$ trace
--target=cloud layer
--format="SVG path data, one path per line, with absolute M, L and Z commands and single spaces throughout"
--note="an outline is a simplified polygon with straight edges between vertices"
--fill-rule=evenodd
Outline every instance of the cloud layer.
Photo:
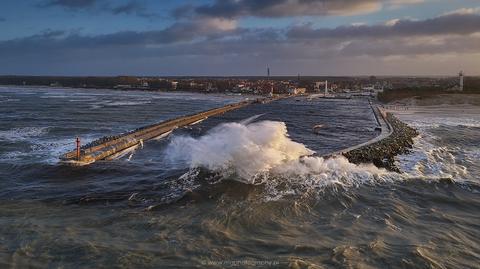
M 78 11 L 91 11 L 95 10 L 97 11 L 106 12 L 115 15 L 134 15 L 142 17 L 151 18 L 155 17 L 157 15 L 153 12 L 150 12 L 144 2 L 134 0 L 130 0 L 126 2 L 119 2 L 104 0 L 44 0 L 46 1 L 39 2 L 37 6 L 41 8 L 50 8 L 59 7 L 73 12 Z
M 169 25 L 157 30 L 135 31 L 120 31 L 107 34 L 87 35 L 77 32 L 48 30 L 34 35 L 0 42 L 0 58 L 9 64 L 0 66 L 0 73 L 24 73 L 34 69 L 39 74 L 64 72 L 74 74 L 116 74 L 120 73 L 180 75 L 188 74 L 205 75 L 262 75 L 267 64 L 279 75 L 302 73 L 314 75 L 325 74 L 415 74 L 444 74 L 453 72 L 460 68 L 476 70 L 480 67 L 480 20 L 479 9 L 462 8 L 427 19 L 392 19 L 382 23 L 345 25 L 337 27 L 322 27 L 312 23 L 294 24 L 283 28 L 242 26 L 242 19 L 249 16 L 274 18 L 290 16 L 317 16 L 368 12 L 387 6 L 391 8 L 423 2 L 419 0 L 391 0 L 387 1 L 369 0 L 352 1 L 346 0 L 277 0 L 254 1 L 250 0 L 216 0 L 207 4 L 177 8 L 174 12 L 177 19 Z M 62 6 L 68 9 L 82 10 L 95 7 L 100 3 L 107 4 L 106 0 L 78 0 L 74 1 L 52 0 L 43 4 Z M 126 1 L 109 10 L 114 14 L 134 15 L 147 10 L 137 9 L 139 5 Z
M 423 2 L 423 0 L 265 0 L 261 1 L 255 0 L 216 0 L 212 3 L 198 6 L 182 6 L 174 13 L 178 16 L 191 15 L 230 18 L 236 18 L 244 16 L 263 17 L 274 17 L 311 16 L 344 15 L 364 14 L 380 10 L 384 6 L 394 6 L 396 7 L 408 4 L 415 4 Z

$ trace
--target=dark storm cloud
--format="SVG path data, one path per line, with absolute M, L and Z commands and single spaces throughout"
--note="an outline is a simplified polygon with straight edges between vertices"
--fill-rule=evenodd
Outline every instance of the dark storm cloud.
M 450 34 L 457 35 L 470 34 L 480 31 L 480 15 L 476 14 L 451 14 L 421 21 L 407 20 L 399 20 L 389 25 L 377 25 L 343 26 L 332 29 L 314 29 L 309 25 L 295 27 L 289 30 L 287 34 L 288 38 L 305 39 L 314 39 L 331 38 L 335 39 L 358 38 L 369 38 L 405 36 L 432 35 L 445 35 Z
M 82 10 L 95 10 L 110 13 L 115 15 L 119 15 L 123 14 L 128 15 L 135 15 L 141 17 L 146 17 L 148 18 L 157 16 L 154 12 L 150 12 L 146 6 L 143 2 L 133 0 L 119 5 L 115 5 L 115 1 L 99 0 L 47 0 L 49 1 L 40 2 L 37 6 L 42 8 L 55 7 L 61 7 L 71 11 Z
M 38 4 L 38 6 L 43 7 L 48 7 L 59 6 L 64 8 L 73 9 L 82 9 L 92 7 L 99 1 L 97 0 L 49 0 L 47 1 L 43 1 Z
M 131 1 L 122 5 L 111 7 L 106 7 L 106 9 L 110 11 L 113 14 L 120 14 L 135 15 L 143 17 L 153 17 L 157 15 L 153 12 L 149 12 L 147 8 L 143 3 L 136 1 Z
M 380 0 L 216 0 L 215 3 L 197 6 L 184 6 L 178 9 L 173 13 L 177 16 L 198 15 L 216 17 L 233 18 L 243 16 L 270 17 L 310 16 L 325 15 L 357 14 L 371 12 L 380 9 L 384 1 Z
M 163 45 L 175 43 L 188 42 L 201 39 L 206 40 L 212 40 L 222 38 L 226 35 L 231 36 L 242 34 L 243 29 L 227 29 L 219 28 L 217 20 L 202 20 L 200 21 L 178 22 L 162 30 L 138 32 L 132 31 L 124 31 L 108 34 L 93 36 L 83 36 L 76 33 L 70 33 L 63 31 L 57 31 L 47 30 L 32 36 L 0 42 L 0 55 L 12 55 L 26 53 L 42 53 L 42 49 L 51 51 L 60 50 L 67 50 L 88 49 L 92 50 L 105 48 L 114 49 L 129 47 L 134 47 L 137 49 L 143 49 L 147 46 Z
M 98 49 L 107 48 L 112 49 L 130 47 L 146 51 L 150 48 L 161 48 L 171 44 L 190 43 L 186 46 L 196 47 L 209 46 L 215 47 L 222 46 L 223 50 L 212 50 L 219 53 L 226 52 L 236 53 L 273 51 L 277 48 L 284 48 L 294 51 L 300 46 L 307 45 L 311 50 L 318 51 L 315 47 L 332 48 L 336 51 L 349 51 L 349 54 L 362 54 L 365 50 L 361 44 L 368 44 L 374 40 L 376 45 L 392 41 L 408 44 L 403 39 L 439 36 L 465 36 L 480 31 L 480 15 L 470 14 L 454 14 L 421 21 L 402 20 L 390 25 L 354 26 L 347 26 L 330 29 L 314 29 L 310 26 L 294 27 L 288 30 L 270 29 L 256 29 L 236 28 L 230 20 L 207 19 L 179 22 L 161 30 L 139 32 L 129 31 L 93 36 L 84 36 L 77 33 L 69 33 L 62 31 L 54 31 L 48 30 L 33 36 L 0 42 L 0 54 L 20 54 L 25 51 L 42 53 L 41 49 L 57 49 L 61 50 L 78 49 Z M 457 39 L 455 49 L 461 49 L 459 44 L 463 39 Z M 385 51 L 384 55 L 391 55 L 393 50 L 378 50 Z M 430 46 L 426 40 L 420 47 L 426 47 Z M 204 49 L 195 50 L 199 53 L 210 50 Z M 410 46 L 410 50 L 415 53 L 415 46 Z M 435 46 L 448 47 L 445 43 Z M 339 49 L 339 44 L 343 44 L 343 49 Z M 408 52 L 404 50 L 398 50 L 404 53 Z M 277 56 L 284 57 L 284 53 Z M 472 48 L 470 43 L 467 48 Z M 480 52 L 480 46 L 476 49 Z
M 453 37 L 448 37 L 437 42 L 430 42 L 427 40 L 420 40 L 413 42 L 403 39 L 391 39 L 369 40 L 356 40 L 351 42 L 340 50 L 339 53 L 344 56 L 357 56 L 362 55 L 378 57 L 389 56 L 404 56 L 427 55 L 437 55 L 446 54 L 454 52 L 459 54 L 466 53 L 480 53 L 480 50 L 478 44 L 480 44 L 480 37 L 460 36 Z
M 232 70 L 250 70 L 257 63 L 277 62 L 286 65 L 285 70 L 296 63 L 300 66 L 312 63 L 344 61 L 358 57 L 368 56 L 363 61 L 370 61 L 387 56 L 445 55 L 451 53 L 468 55 L 480 53 L 480 35 L 474 33 L 480 33 L 480 15 L 470 14 L 451 14 L 421 21 L 405 20 L 392 22 L 385 25 L 346 26 L 331 29 L 323 28 L 314 28 L 310 25 L 285 29 L 266 28 L 262 29 L 238 28 L 235 20 L 201 17 L 190 20 L 177 22 L 161 30 L 137 32 L 133 31 L 126 31 L 94 36 L 81 35 L 77 32 L 54 31 L 48 30 L 32 36 L 0 42 L 0 59 L 10 63 L 15 63 L 17 69 L 13 69 L 8 65 L 0 65 L 0 72 L 7 70 L 21 70 L 30 64 L 33 70 L 42 70 L 41 62 L 63 72 L 61 67 L 92 68 L 87 70 L 114 70 L 122 63 L 123 68 L 130 68 L 131 64 L 136 64 L 135 70 L 144 70 L 144 64 L 155 71 L 156 65 L 165 65 L 166 70 L 189 70 L 191 65 L 201 69 L 220 62 Z

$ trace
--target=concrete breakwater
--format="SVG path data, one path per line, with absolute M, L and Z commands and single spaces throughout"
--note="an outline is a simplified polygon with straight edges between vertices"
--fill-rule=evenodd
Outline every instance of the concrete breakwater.
M 380 112 L 381 116 L 386 122 L 391 130 L 387 136 L 372 142 L 342 153 L 349 161 L 356 164 L 365 163 L 372 163 L 378 167 L 385 168 L 389 170 L 399 172 L 399 170 L 394 163 L 394 157 L 397 155 L 407 153 L 412 147 L 414 137 L 418 136 L 418 132 L 406 124 L 397 119 L 393 114 Z
M 71 165 L 84 165 L 92 163 L 99 160 L 109 160 L 126 153 L 126 151 L 131 150 L 139 146 L 143 146 L 143 143 L 151 139 L 164 136 L 177 128 L 193 124 L 209 117 L 222 114 L 255 103 L 260 104 L 287 97 L 279 97 L 277 98 L 268 98 L 246 101 L 217 108 L 191 115 L 185 116 L 146 126 L 118 135 L 104 137 L 82 146 L 78 146 L 78 149 L 67 153 L 60 157 L 60 162 Z M 398 154 L 407 151 L 413 143 L 412 138 L 416 136 L 416 131 L 396 119 L 393 115 L 384 113 L 378 106 L 370 104 L 381 132 L 378 136 L 365 143 L 360 144 L 326 156 L 326 158 L 341 155 L 345 156 L 353 163 L 373 163 L 380 167 L 385 167 L 391 170 L 395 170 L 393 157 Z
M 143 145 L 143 142 L 163 135 L 177 128 L 189 125 L 207 118 L 213 116 L 221 114 L 244 107 L 251 104 L 266 101 L 272 101 L 269 99 L 265 100 L 245 101 L 234 104 L 232 104 L 191 115 L 181 117 L 155 124 L 139 128 L 130 132 L 123 134 L 114 136 L 104 137 L 92 142 L 77 149 L 67 153 L 60 157 L 60 162 L 65 164 L 74 165 L 87 165 L 99 160 L 109 159 L 116 155 L 120 154 L 126 150 Z

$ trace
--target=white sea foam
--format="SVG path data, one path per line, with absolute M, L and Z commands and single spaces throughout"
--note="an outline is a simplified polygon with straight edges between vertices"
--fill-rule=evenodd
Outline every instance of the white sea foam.
M 70 99 L 67 101 L 76 103 L 78 102 L 81 103 L 86 103 L 93 102 L 97 100 L 96 98 L 77 98 L 75 99 Z
M 244 125 L 245 125 L 249 124 L 253 122 L 264 115 L 266 114 L 258 114 L 243 120 L 240 123 Z
M 344 156 L 339 156 L 326 159 L 319 157 L 309 156 L 305 156 L 295 161 L 291 161 L 276 167 L 265 176 L 263 181 L 267 189 L 266 200 L 276 200 L 289 195 L 302 196 L 316 195 L 327 187 L 331 186 L 344 189 L 359 186 L 363 184 L 372 183 L 370 184 L 404 179 L 401 175 L 377 168 L 372 164 L 357 165 L 350 163 Z
M 148 100 L 139 100 L 137 101 L 102 101 L 94 103 L 90 106 L 94 109 L 96 109 L 104 107 L 108 107 L 125 106 L 137 106 L 149 104 L 152 102 Z
M 75 142 L 74 138 L 68 138 L 48 137 L 48 131 L 49 127 L 26 127 L 22 128 L 16 128 L 5 131 L 0 131 L 0 141 L 17 142 L 21 142 L 27 146 L 21 148 L 21 150 L 6 152 L 0 155 L 0 161 L 8 163 L 13 163 L 24 160 L 26 161 L 33 162 L 53 164 L 57 163 L 60 155 L 75 148 Z M 89 137 L 83 139 L 84 143 L 88 143 L 94 139 Z
M 25 148 L 21 151 L 17 151 L 7 152 L 1 155 L 0 156 L 0 161 L 7 163 L 16 163 L 20 161 L 25 161 L 39 163 L 43 163 L 54 164 L 59 161 L 59 156 L 64 153 L 68 151 L 73 149 L 75 145 L 75 141 L 71 139 L 57 139 L 53 140 L 33 139 L 28 140 L 29 146 Z
M 455 156 L 460 149 L 456 149 L 445 146 L 436 146 L 430 142 L 424 137 L 425 135 L 416 139 L 412 151 L 407 154 L 399 156 L 396 159 L 397 164 L 407 177 L 414 178 L 420 178 L 432 180 L 444 178 L 448 178 L 457 181 L 465 180 L 468 176 L 468 172 L 466 167 L 458 163 L 457 159 Z
M 19 128 L 14 128 L 9 130 L 1 131 L 0 132 L 0 140 L 7 141 L 21 141 L 29 139 L 33 137 L 37 137 L 46 134 L 48 131 L 48 127 L 23 127 Z
M 314 153 L 304 146 L 289 139 L 287 133 L 286 124 L 279 122 L 264 121 L 247 125 L 237 123 L 230 123 L 222 124 L 213 129 L 206 135 L 197 139 L 192 137 L 182 136 L 173 138 L 167 150 L 167 156 L 173 160 L 178 161 L 178 160 L 187 162 L 192 168 L 197 167 L 202 167 L 217 171 L 226 171 L 232 169 L 243 179 L 248 181 L 256 175 L 260 173 L 265 172 L 288 161 L 297 160 L 302 156 Z
M 141 100 L 137 101 L 118 101 L 110 102 L 103 104 L 106 106 L 133 106 L 149 104 L 151 103 L 151 101 Z
M 9 98 L 2 96 L 0 96 L 0 103 L 16 102 L 19 102 L 20 100 L 21 99 L 13 98 Z
M 191 126 L 196 125 L 206 120 L 208 118 L 205 118 L 201 119 L 190 124 L 189 125 Z
M 184 136 L 174 137 L 166 150 L 166 155 L 172 163 L 181 163 L 193 169 L 202 167 L 221 174 L 225 178 L 238 180 L 248 184 L 265 184 L 269 192 L 269 198 L 274 199 L 291 194 L 303 193 L 314 190 L 319 190 L 329 185 L 353 186 L 368 182 L 388 180 L 391 173 L 371 165 L 358 166 L 350 163 L 343 157 L 325 159 L 321 157 L 311 156 L 315 153 L 302 144 L 294 141 L 289 138 L 286 125 L 282 122 L 263 121 L 248 124 L 236 123 L 228 123 L 222 124 L 213 129 L 207 134 L 199 138 L 195 138 Z
M 128 161 L 130 161 L 134 154 L 137 149 L 138 149 L 139 145 L 137 145 L 121 151 L 107 158 L 109 160 L 116 160 L 121 159 L 128 155 L 128 158 L 125 159 Z
M 4 162 L 5 163 L 15 163 L 20 160 L 25 159 L 23 158 L 29 157 L 29 153 L 18 151 L 14 151 L 10 152 L 7 152 L 1 155 L 0 156 L 0 161 Z
M 153 140 L 157 140 L 158 141 L 163 139 L 169 136 L 173 131 L 172 129 L 171 131 L 169 131 L 158 136 L 154 138 L 153 139 Z M 174 129 L 176 129 L 175 127 Z
M 476 127 L 480 127 L 480 123 L 477 119 L 469 118 L 454 118 L 450 117 L 440 118 L 430 117 L 432 118 L 418 119 L 410 119 L 406 121 L 413 127 L 420 129 L 434 128 L 438 128 L 443 125 L 444 126 L 452 126 L 457 127 L 455 126 Z
M 437 128 L 441 126 L 457 126 L 476 127 L 480 127 L 480 110 L 478 106 L 468 105 L 442 105 L 444 106 L 426 107 L 412 107 L 407 111 L 393 111 L 401 120 L 416 128 L 422 129 L 431 128 Z
M 396 157 L 397 166 L 404 172 L 406 177 L 413 178 L 420 178 L 428 180 L 436 180 L 444 178 L 448 178 L 456 182 L 473 181 L 478 182 L 478 178 L 474 175 L 479 172 L 477 167 L 479 147 L 459 146 L 459 144 L 452 144 L 442 139 L 443 133 L 432 131 L 442 126 L 459 128 L 450 128 L 451 132 L 459 131 L 474 137 L 476 130 L 467 131 L 464 127 L 480 127 L 480 118 L 478 112 L 478 107 L 453 105 L 445 105 L 441 107 L 420 107 L 412 108 L 410 112 L 394 112 L 403 120 L 420 131 L 420 136 L 416 138 L 411 152 L 407 154 Z M 441 140 L 444 144 L 438 144 Z

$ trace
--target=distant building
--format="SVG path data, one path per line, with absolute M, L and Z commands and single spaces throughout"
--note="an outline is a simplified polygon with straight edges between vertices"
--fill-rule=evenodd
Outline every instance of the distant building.
M 297 94 L 305 94 L 307 89 L 302 87 L 300 88 L 296 88 Z
M 328 82 L 327 80 L 325 81 L 315 82 L 314 89 L 314 91 L 319 92 L 323 89 L 325 94 L 329 93 L 328 92 Z
M 300 88 L 296 87 L 298 88 L 289 88 L 288 90 L 288 94 L 294 95 L 301 94 L 305 94 L 306 92 L 306 88 Z
M 464 76 L 463 71 L 460 71 L 459 76 L 459 88 L 460 86 L 459 90 L 462 91 L 464 90 Z
M 464 89 L 464 75 L 463 71 L 460 71 L 458 75 L 458 84 L 454 82 L 453 86 L 452 87 L 447 90 L 449 91 L 463 91 Z

